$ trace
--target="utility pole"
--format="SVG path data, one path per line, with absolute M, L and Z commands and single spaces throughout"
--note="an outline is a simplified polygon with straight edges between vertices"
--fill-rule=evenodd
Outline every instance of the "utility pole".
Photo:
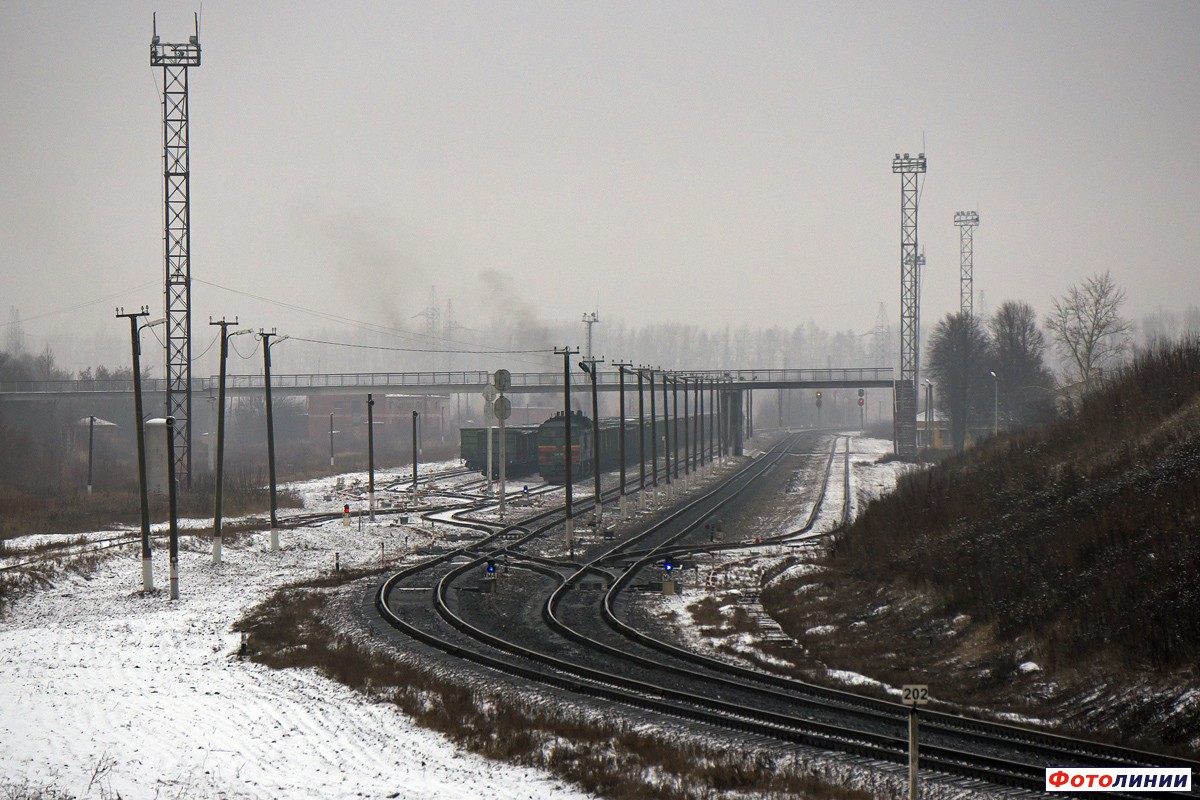
M 628 514 L 626 495 L 626 447 L 625 420 L 626 416 L 625 397 L 625 368 L 633 365 L 628 362 L 614 362 L 613 366 L 617 366 L 619 373 L 619 412 L 620 416 L 619 467 L 619 506 L 621 517 L 626 518 Z
M 369 519 L 373 524 L 375 521 L 375 498 L 374 475 L 373 429 L 373 408 L 374 404 L 373 395 L 369 393 L 367 399 L 368 421 L 368 455 L 369 477 Z
M 418 432 L 419 412 L 413 409 L 412 414 L 412 432 L 411 430 L 412 442 L 413 478 L 412 489 L 412 495 L 415 501 L 417 496 L 418 484 L 418 465 L 419 459 L 418 436 Z
M 270 338 L 278 335 L 274 328 L 270 333 L 260 328 L 259 336 L 263 344 L 264 366 L 264 378 L 270 489 L 270 550 L 275 553 L 279 548 L 279 529 L 277 509 L 277 487 L 274 437 L 270 350 L 272 346 L 286 340 L 288 336 L 279 337 L 273 344 Z M 332 414 L 331 416 L 331 446 L 332 444 Z
M 228 326 L 238 324 L 237 317 L 231 322 L 225 320 L 213 321 L 210 316 L 209 325 L 220 327 L 220 367 L 219 376 L 215 487 L 215 502 L 213 532 L 212 564 L 219 565 L 222 561 L 222 518 L 223 482 L 224 429 L 226 394 L 225 395 L 228 345 L 230 336 L 252 332 L 248 329 L 237 331 L 233 334 L 228 333 Z
M 166 368 L 166 414 L 176 420 L 175 472 L 191 485 L 192 396 L 191 392 L 190 223 L 190 183 L 188 69 L 201 66 L 201 50 L 198 38 L 198 15 L 194 15 L 195 33 L 186 43 L 161 43 L 154 18 L 150 53 L 151 67 L 162 67 L 163 170 L 165 291 L 167 327 Z
M 638 433 L 639 451 L 639 506 L 644 509 L 645 501 L 646 477 L 645 448 L 645 431 L 643 379 L 643 372 L 641 368 L 637 369 L 638 384 L 638 407 L 639 429 Z
M 673 421 L 673 439 L 675 444 L 675 448 L 672 452 L 672 461 L 674 472 L 673 477 L 677 483 L 679 477 L 679 459 L 678 455 L 679 445 L 679 419 L 678 386 L 679 379 L 674 375 L 671 376 L 671 390 Z
M 912 459 L 916 456 L 915 428 L 918 361 L 919 300 L 918 295 L 918 229 L 919 175 L 926 173 L 927 164 L 924 152 L 915 156 L 895 154 L 892 164 L 892 172 L 901 176 L 901 313 L 900 372 L 895 391 L 895 409 L 897 453 L 901 458 Z
M 148 316 L 148 307 L 142 306 L 138 312 L 124 312 L 122 308 L 116 309 L 116 316 L 130 319 L 133 377 L 135 401 L 135 421 L 139 477 L 141 530 L 143 592 L 153 591 L 152 555 L 150 544 L 150 528 L 146 468 L 146 454 L 140 360 L 140 330 L 163 323 L 165 319 L 160 319 L 139 327 L 138 322 L 140 318 Z
M 179 598 L 178 553 L 177 490 L 178 477 L 176 471 L 176 452 L 175 419 L 169 416 L 165 418 L 168 441 L 168 495 L 169 517 L 169 600 L 175 600 Z
M 656 397 L 654 383 L 654 370 L 651 368 L 647 370 L 649 373 L 649 391 L 651 407 L 650 410 L 651 454 L 650 461 L 652 473 L 652 486 L 657 496 L 658 479 L 657 456 L 657 422 Z
M 973 244 L 974 230 L 980 223 L 979 214 L 975 211 L 959 211 L 954 214 L 954 223 L 960 230 L 960 313 L 967 317 L 973 316 Z
M 597 364 L 603 363 L 603 359 L 586 359 L 579 364 L 580 368 L 591 377 L 592 416 L 592 426 L 593 430 L 592 445 L 594 484 L 594 525 L 597 531 L 601 528 L 603 509 L 601 491 L 600 447 L 598 410 L 597 373 Z
M 556 348 L 553 353 L 563 355 L 564 401 L 564 464 L 565 526 L 565 533 L 566 543 L 570 556 L 574 558 L 574 548 L 573 537 L 574 523 L 572 513 L 572 456 L 570 390 L 571 377 L 570 364 L 570 357 L 579 353 L 578 348 L 573 349 L 568 346 L 560 349 Z
M 693 444 L 689 432 L 690 417 L 689 414 L 689 396 L 688 385 L 689 381 L 686 377 L 681 377 L 676 381 L 683 383 L 683 400 L 684 406 L 683 429 L 683 449 L 684 485 L 686 489 L 690 483 L 691 459 L 691 448 Z
M 666 491 L 668 500 L 672 499 L 671 452 L 671 437 L 667 382 L 667 374 L 663 372 L 661 381 L 662 387 L 662 396 L 664 419 L 664 473 L 666 481 Z

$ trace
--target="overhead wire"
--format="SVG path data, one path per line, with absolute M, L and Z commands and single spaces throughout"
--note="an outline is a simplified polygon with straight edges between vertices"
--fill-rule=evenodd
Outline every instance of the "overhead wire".
M 444 342 L 449 345 L 463 345 L 481 349 L 475 350 L 454 350 L 443 348 L 423 350 L 414 350 L 414 352 L 468 352 L 486 354 L 491 353 L 502 354 L 520 351 L 509 351 L 483 348 L 475 342 L 463 341 L 412 331 L 406 331 L 396 328 L 314 309 L 247 292 L 197 278 L 192 280 L 212 287 L 329 321 L 346 324 L 376 333 L 380 333 L 410 340 L 414 339 L 435 342 Z M 539 350 L 529 352 L 543 352 Z
M 499 354 L 503 355 L 524 354 L 551 354 L 552 350 L 540 349 L 516 350 L 453 350 L 421 348 L 392 347 L 380 345 L 369 345 L 321 340 L 291 335 L 290 340 L 316 344 L 349 348 L 401 352 L 425 353 L 466 354 Z
M 7 327 L 31 321 L 74 311 L 103 302 L 110 301 L 151 285 L 155 285 L 158 281 L 149 281 L 118 292 L 62 308 L 4 323 L 0 323 L 0 327 Z

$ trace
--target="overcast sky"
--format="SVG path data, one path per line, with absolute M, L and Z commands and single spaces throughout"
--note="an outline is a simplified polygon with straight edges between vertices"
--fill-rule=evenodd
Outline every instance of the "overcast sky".
M 417 327 L 431 287 L 483 336 L 480 320 L 522 295 L 543 322 L 575 321 L 598 306 L 601 320 L 637 325 L 657 321 L 790 326 L 808 320 L 832 331 L 872 329 L 882 301 L 898 327 L 900 180 L 890 169 L 894 153 L 925 151 L 929 160 L 918 217 L 925 253 L 923 330 L 959 305 L 959 240 L 953 212 L 978 209 L 974 276 L 985 307 L 1021 298 L 1045 314 L 1052 296 L 1104 269 L 1127 289 L 1130 317 L 1200 302 L 1200 2 L 909 3 L 513 2 L 207 2 L 201 15 L 202 66 L 191 71 L 193 325 L 225 315 L 257 327 L 330 325 L 249 295 L 345 317 Z M 123 336 L 113 306 L 163 308 L 161 72 L 148 64 L 152 13 L 164 42 L 187 41 L 198 2 L 11 2 L 0 4 L 0 298 L 0 325 L 18 307 L 33 350 L 59 326 Z

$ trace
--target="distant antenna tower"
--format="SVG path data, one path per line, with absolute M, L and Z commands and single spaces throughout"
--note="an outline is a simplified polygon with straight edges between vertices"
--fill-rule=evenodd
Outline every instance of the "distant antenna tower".
M 973 246 L 974 230 L 981 223 L 978 213 L 974 211 L 961 211 L 954 214 L 954 224 L 960 228 L 960 272 L 961 276 L 960 295 L 960 312 L 963 316 L 970 317 L 974 315 L 973 302 Z
M 441 313 L 436 291 L 436 286 L 431 286 L 429 298 L 429 303 L 423 314 L 425 316 L 427 325 L 426 332 L 432 342 L 440 338 L 442 333 L 441 318 Z
M 918 176 L 926 172 L 927 164 L 924 152 L 915 156 L 895 154 L 892 165 L 893 173 L 901 175 L 901 298 L 900 371 L 895 400 L 895 417 L 897 454 L 903 458 L 916 458 L 916 387 L 918 379 L 919 317 L 918 272 L 918 212 L 919 190 Z
M 466 329 L 467 327 L 457 322 L 454 313 L 453 304 L 453 300 L 447 300 L 445 316 L 443 327 L 443 335 L 446 340 L 454 340 L 457 336 L 458 331 Z
M 585 359 L 590 361 L 593 357 L 592 352 L 593 335 L 592 330 L 593 325 L 599 322 L 598 312 L 592 312 L 583 314 L 582 322 L 587 325 L 586 348 L 586 354 Z
M 150 52 L 151 66 L 163 68 L 162 118 L 163 132 L 165 299 L 167 323 L 166 382 L 166 414 L 175 417 L 175 473 L 177 479 L 190 486 L 192 469 L 191 443 L 192 439 L 190 259 L 190 176 L 188 104 L 188 70 L 201 64 L 198 16 L 194 15 L 195 34 L 185 43 L 161 43 L 157 31 L 155 15 Z
M 446 303 L 446 308 L 443 326 L 443 337 L 447 344 L 451 343 L 457 339 L 458 331 L 463 330 L 467 327 L 458 323 L 454 316 L 453 301 L 448 299 Z M 447 355 L 447 361 L 449 362 L 451 356 Z
M 19 309 L 13 306 L 10 313 L 10 322 L 7 334 L 6 350 L 13 356 L 23 353 L 26 345 L 25 340 L 26 335 L 24 329 L 21 319 Z

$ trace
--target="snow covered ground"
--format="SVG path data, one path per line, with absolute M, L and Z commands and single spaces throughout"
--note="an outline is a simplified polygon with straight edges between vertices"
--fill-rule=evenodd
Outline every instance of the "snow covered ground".
M 380 524 L 344 527 L 339 522 L 319 528 L 283 532 L 281 552 L 271 553 L 266 531 L 223 546 L 223 564 L 214 567 L 207 540 L 180 548 L 180 600 L 168 601 L 166 548 L 154 552 L 155 594 L 142 595 L 140 557 L 136 552 L 104 560 L 86 577 L 67 572 L 50 587 L 24 595 L 0 621 L 0 798 L 43 792 L 46 797 L 327 798 L 586 798 L 547 775 L 462 753 L 436 734 L 421 729 L 389 705 L 369 703 L 350 690 L 310 671 L 274 671 L 237 658 L 240 638 L 230 630 L 235 621 L 276 587 L 331 569 L 335 552 L 344 567 L 380 559 L 404 558 L 406 538 L 412 546 L 426 542 L 429 529 Z M 331 480 L 309 482 L 295 486 L 317 510 L 341 508 Z
M 421 729 L 389 705 L 371 703 L 350 690 L 311 671 L 275 671 L 237 658 L 240 639 L 230 626 L 275 588 L 331 570 L 335 556 L 343 567 L 416 558 L 412 551 L 439 534 L 426 526 L 397 524 L 382 515 L 377 524 L 328 525 L 282 532 L 282 551 L 272 554 L 266 531 L 225 542 L 222 565 L 212 565 L 208 538 L 181 540 L 179 601 L 168 601 L 166 548 L 155 550 L 153 595 L 141 593 L 140 555 L 134 550 L 102 561 L 86 576 L 64 572 L 51 586 L 23 596 L 0 622 L 0 798 L 47 788 L 46 797 L 327 798 L 585 798 L 584 794 L 543 773 L 493 762 L 455 749 L 440 736 Z M 349 501 L 356 512 L 365 508 L 366 474 L 343 475 L 341 491 L 330 478 L 292 484 L 310 511 L 336 511 Z M 856 438 L 852 466 L 859 501 L 892 485 L 897 467 L 888 464 L 867 466 L 890 448 L 890 443 Z M 816 530 L 829 530 L 841 498 L 840 482 L 818 522 Z M 381 490 L 386 481 L 377 475 L 377 497 L 395 504 L 403 494 Z M 9 543 L 17 548 L 47 539 L 43 535 Z M 180 526 L 203 529 L 211 523 L 195 519 Z M 444 480 L 448 487 L 471 478 Z

